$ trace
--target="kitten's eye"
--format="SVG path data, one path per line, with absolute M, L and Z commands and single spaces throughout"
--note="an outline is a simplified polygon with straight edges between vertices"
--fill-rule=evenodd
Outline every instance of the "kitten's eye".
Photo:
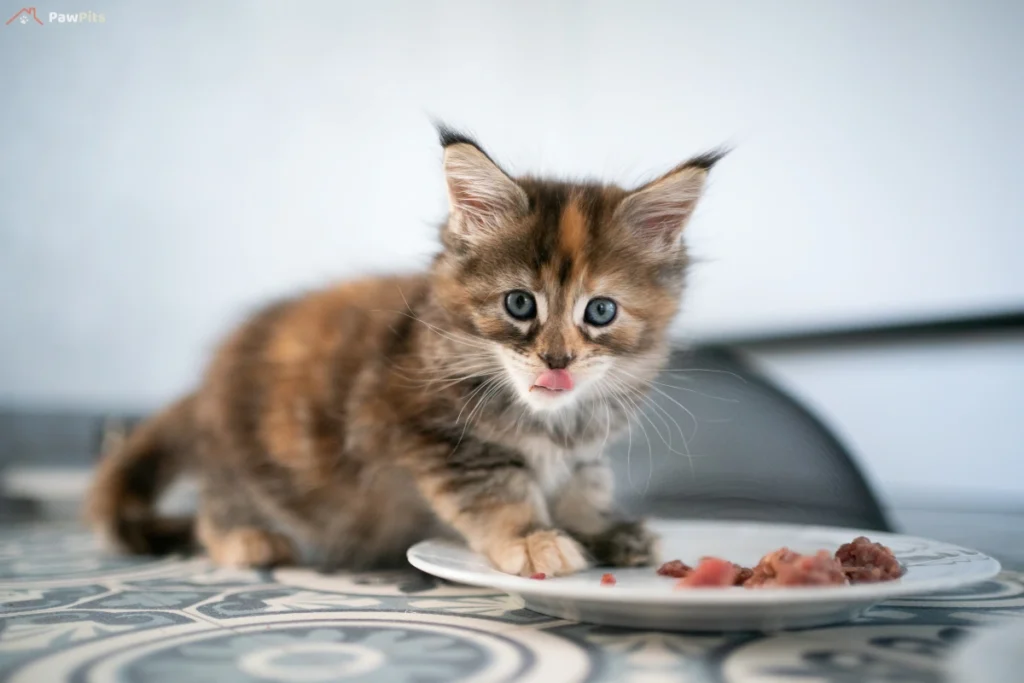
M 505 298 L 505 308 L 512 317 L 518 320 L 530 320 L 536 317 L 537 313 L 537 309 L 536 302 L 532 294 L 521 290 L 515 290 L 507 294 Z
M 595 326 L 603 326 L 607 325 L 613 321 L 617 312 L 617 307 L 614 301 L 610 299 L 601 297 L 597 297 L 589 301 L 584 312 L 584 321 L 588 324 Z

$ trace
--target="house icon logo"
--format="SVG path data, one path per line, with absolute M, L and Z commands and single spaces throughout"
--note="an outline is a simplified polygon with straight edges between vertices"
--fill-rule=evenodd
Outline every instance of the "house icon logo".
M 43 22 L 38 18 L 35 7 L 29 7 L 27 8 L 23 8 L 8 20 L 5 25 L 9 25 L 16 21 L 23 25 L 26 25 L 33 21 L 42 26 Z

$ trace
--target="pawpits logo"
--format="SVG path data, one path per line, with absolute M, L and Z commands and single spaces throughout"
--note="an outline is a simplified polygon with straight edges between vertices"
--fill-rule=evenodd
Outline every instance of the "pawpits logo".
M 31 21 L 41 25 L 44 23 L 38 18 L 36 7 L 31 7 L 29 8 L 23 8 L 20 10 L 6 22 L 6 25 L 10 25 L 16 21 L 22 25 L 28 25 Z
M 48 24 L 86 24 L 105 23 L 106 19 L 104 14 L 91 11 L 69 13 L 50 11 L 46 13 Z M 27 7 L 21 9 L 6 21 L 6 25 L 31 25 L 36 24 L 42 26 L 46 24 L 40 17 L 36 7 Z

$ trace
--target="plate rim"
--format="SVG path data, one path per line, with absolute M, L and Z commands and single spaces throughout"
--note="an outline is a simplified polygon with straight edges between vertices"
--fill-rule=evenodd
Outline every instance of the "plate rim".
M 424 551 L 439 546 L 445 546 L 468 550 L 463 543 L 443 538 L 422 540 L 409 548 L 406 554 L 409 562 L 420 571 L 447 580 L 522 596 L 555 598 L 572 601 L 617 603 L 628 602 L 640 605 L 697 605 L 748 606 L 777 604 L 820 603 L 824 604 L 881 602 L 886 600 L 953 589 L 991 579 L 1002 571 L 1001 562 L 985 553 L 954 544 L 916 536 L 852 528 L 736 520 L 695 520 L 652 518 L 647 521 L 654 526 L 671 525 L 714 527 L 741 526 L 747 528 L 791 529 L 803 533 L 849 534 L 851 539 L 863 535 L 883 543 L 888 539 L 898 539 L 904 542 L 922 542 L 932 546 L 974 554 L 987 569 L 978 568 L 971 574 L 941 577 L 907 583 L 901 580 L 839 587 L 833 586 L 770 588 L 755 590 L 694 590 L 657 593 L 645 589 L 564 584 L 558 581 L 541 581 L 493 571 L 487 574 L 472 571 L 440 567 L 421 556 Z

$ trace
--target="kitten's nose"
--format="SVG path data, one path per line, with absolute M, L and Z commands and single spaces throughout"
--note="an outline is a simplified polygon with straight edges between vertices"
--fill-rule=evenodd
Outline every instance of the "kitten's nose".
M 567 368 L 573 359 L 572 355 L 565 353 L 540 353 L 539 356 L 549 368 L 554 370 Z

